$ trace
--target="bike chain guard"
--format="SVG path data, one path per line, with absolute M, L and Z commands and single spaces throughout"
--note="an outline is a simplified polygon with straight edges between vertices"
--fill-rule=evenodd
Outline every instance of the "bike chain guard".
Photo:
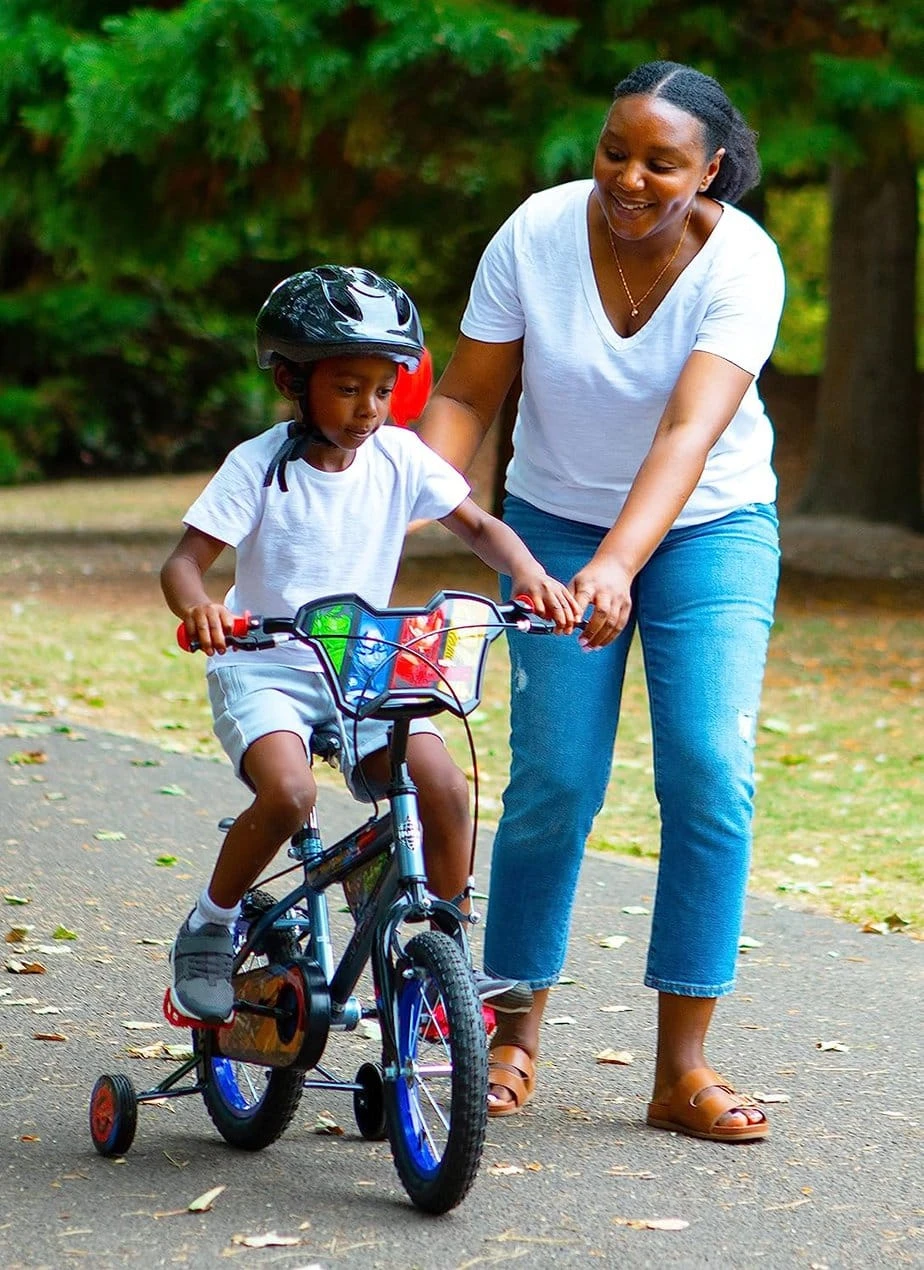
M 318 963 L 308 958 L 299 957 L 290 962 L 255 968 L 234 976 L 235 1016 L 231 1024 L 221 1028 L 217 1033 L 216 1048 L 220 1055 L 231 1060 L 254 1063 L 273 1068 L 313 1068 L 324 1053 L 330 1028 L 331 1006 L 328 983 Z

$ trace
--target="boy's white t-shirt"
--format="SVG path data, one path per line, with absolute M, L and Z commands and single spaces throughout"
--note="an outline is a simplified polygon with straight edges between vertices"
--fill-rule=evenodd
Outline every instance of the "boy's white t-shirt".
M 288 423 L 281 423 L 235 447 L 184 516 L 184 523 L 236 548 L 235 580 L 224 602 L 237 615 L 246 611 L 263 616 L 292 616 L 304 602 L 325 596 L 352 591 L 379 609 L 388 605 L 409 522 L 415 519 L 440 519 L 456 509 L 470 493 L 466 480 L 414 434 L 394 426 L 384 426 L 356 450 L 352 464 L 340 473 L 323 472 L 301 459 L 289 462 L 286 468 L 287 493 L 274 480 L 267 488 L 262 485 L 267 468 L 286 436 Z M 272 662 L 320 670 L 314 651 L 298 640 L 259 653 L 260 665 Z M 227 662 L 227 655 L 209 658 L 209 669 Z
M 583 180 L 547 189 L 528 198 L 496 233 L 481 258 L 461 325 L 464 335 L 489 344 L 524 339 L 522 393 L 513 437 L 514 454 L 507 471 L 507 490 L 542 510 L 567 519 L 608 528 L 613 524 L 652 441 L 661 416 L 685 361 L 694 349 L 713 353 L 757 376 L 773 349 L 784 297 L 783 270 L 775 243 L 751 218 L 728 204 L 700 252 L 685 268 L 645 325 L 632 336 L 620 337 L 607 318 L 593 275 L 586 211 L 594 182 Z M 773 431 L 753 382 L 732 420 L 709 454 L 703 476 L 675 523 L 679 526 L 710 521 L 748 504 L 775 500 L 777 482 L 771 466 Z

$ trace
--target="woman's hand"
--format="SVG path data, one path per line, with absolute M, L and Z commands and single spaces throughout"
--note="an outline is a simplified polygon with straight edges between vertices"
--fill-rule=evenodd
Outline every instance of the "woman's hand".
M 555 623 L 557 634 L 571 634 L 580 618 L 582 611 L 568 587 L 548 575 L 539 566 L 534 570 L 520 571 L 512 579 L 512 594 L 516 596 L 528 596 L 536 612 L 541 616 Z
M 632 577 L 628 570 L 611 560 L 600 560 L 595 557 L 571 579 L 570 589 L 582 614 L 590 606 L 593 610 L 579 641 L 583 647 L 589 650 L 601 648 L 614 641 L 628 623 L 632 606 L 631 589 Z
M 225 605 L 208 601 L 191 606 L 182 616 L 183 621 L 189 639 L 198 643 L 200 650 L 207 655 L 223 654 L 228 650 L 225 636 L 232 633 L 235 616 Z

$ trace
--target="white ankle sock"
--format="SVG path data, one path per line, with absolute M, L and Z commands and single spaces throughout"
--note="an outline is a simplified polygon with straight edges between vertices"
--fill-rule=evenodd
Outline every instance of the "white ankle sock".
M 204 924 L 208 923 L 227 926 L 228 930 L 232 929 L 241 909 L 240 903 L 229 909 L 216 905 L 205 888 L 199 897 L 197 903 L 188 920 L 191 932 L 197 932 Z

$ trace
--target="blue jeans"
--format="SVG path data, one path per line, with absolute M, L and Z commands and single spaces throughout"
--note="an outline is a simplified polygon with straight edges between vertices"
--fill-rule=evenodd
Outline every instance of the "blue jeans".
M 756 721 L 779 570 L 778 526 L 774 507 L 754 504 L 712 522 L 671 530 L 634 582 L 632 620 L 617 640 L 602 651 L 583 652 L 575 638 L 511 635 L 511 771 L 493 851 L 484 961 L 492 974 L 524 980 L 541 989 L 556 983 L 564 963 L 576 885 L 585 843 L 610 779 L 627 655 L 636 627 L 641 640 L 653 734 L 654 783 L 661 816 L 660 858 L 645 983 L 662 992 L 699 997 L 718 997 L 733 989 L 750 856 L 754 785 L 753 765 Z M 508 495 L 504 516 L 550 573 L 566 583 L 592 557 L 605 531 L 544 513 Z

